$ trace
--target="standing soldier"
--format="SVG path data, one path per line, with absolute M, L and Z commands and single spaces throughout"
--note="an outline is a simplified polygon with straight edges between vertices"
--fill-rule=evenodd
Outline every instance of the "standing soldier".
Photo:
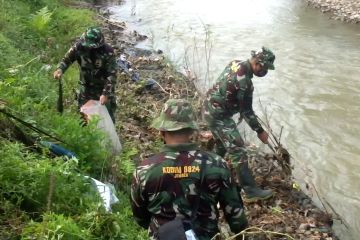
M 229 158 L 236 170 L 237 177 L 245 193 L 245 200 L 249 201 L 253 201 L 270 198 L 273 194 L 271 190 L 263 190 L 257 186 L 251 171 L 248 166 L 248 158 L 245 146 L 236 124 L 232 118 L 235 114 L 240 113 L 240 117 L 245 120 L 252 130 L 256 131 L 259 139 L 264 143 L 268 143 L 268 134 L 262 127 L 257 118 L 252 108 L 253 94 L 254 87 L 252 81 L 253 74 L 259 77 L 264 77 L 267 73 L 268 69 L 274 70 L 274 65 L 275 55 L 268 49 L 263 47 L 259 52 L 252 51 L 250 60 L 242 61 L 235 60 L 231 62 L 226 67 L 219 77 L 214 85 L 207 93 L 207 98 L 204 104 L 205 112 L 205 119 L 216 141 L 216 150 L 219 155 L 223 157 L 227 153 Z
M 90 27 L 84 32 L 80 38 L 69 50 L 59 64 L 57 69 L 53 74 L 55 79 L 60 79 L 63 74 L 74 61 L 77 61 L 80 67 L 80 89 L 78 97 L 78 103 L 80 108 L 83 105 L 89 100 L 98 100 L 103 106 L 105 104 L 114 123 L 115 122 L 114 113 L 116 106 L 115 92 L 116 74 L 116 61 L 113 48 L 104 41 L 104 37 L 100 29 L 96 27 Z
M 142 161 L 135 171 L 131 191 L 131 203 L 134 216 L 139 225 L 145 228 L 149 228 L 149 233 L 152 239 L 186 239 L 174 234 L 180 229 L 195 234 L 199 240 L 210 240 L 218 231 L 218 222 L 219 214 L 217 206 L 219 204 L 232 231 L 237 234 L 246 227 L 247 222 L 243 207 L 242 201 L 235 184 L 231 181 L 231 174 L 226 162 L 216 154 L 199 150 L 198 145 L 190 141 L 192 134 L 198 128 L 194 120 L 194 114 L 190 103 L 185 100 L 170 99 L 166 103 L 159 117 L 153 121 L 152 126 L 159 131 L 165 144 L 160 153 Z M 171 233 L 168 238 L 163 238 L 167 231 Z M 173 224 L 180 221 L 179 225 Z

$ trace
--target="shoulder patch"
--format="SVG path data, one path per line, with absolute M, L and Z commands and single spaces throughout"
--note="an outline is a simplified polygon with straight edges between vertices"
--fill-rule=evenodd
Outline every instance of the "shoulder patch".
M 246 71 L 244 66 L 240 65 L 240 67 L 237 71 L 237 76 L 242 76 L 246 74 Z

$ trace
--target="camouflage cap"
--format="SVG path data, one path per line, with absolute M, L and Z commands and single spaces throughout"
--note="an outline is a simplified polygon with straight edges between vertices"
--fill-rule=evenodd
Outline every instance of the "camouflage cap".
M 165 104 L 161 112 L 159 117 L 155 118 L 150 126 L 161 131 L 175 131 L 187 128 L 196 129 L 197 131 L 198 127 L 195 121 L 194 112 L 192 107 L 190 103 L 183 99 L 169 99 Z
M 100 29 L 101 28 L 93 27 L 89 27 L 82 35 L 80 38 L 81 44 L 82 46 L 90 48 L 96 48 L 101 47 L 104 43 L 104 37 Z
M 271 50 L 265 47 L 261 47 L 263 48 L 259 51 L 255 52 L 256 51 L 251 51 L 251 56 L 257 58 L 259 63 L 271 70 L 273 70 L 275 69 L 274 64 L 275 56 Z

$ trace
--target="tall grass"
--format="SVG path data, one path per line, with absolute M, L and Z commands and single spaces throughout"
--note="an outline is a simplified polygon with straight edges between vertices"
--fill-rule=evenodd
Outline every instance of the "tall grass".
M 113 160 L 109 161 L 109 154 L 106 147 L 104 134 L 95 128 L 96 122 L 86 127 L 81 127 L 72 90 L 78 86 L 78 68 L 72 67 L 68 70 L 64 79 L 65 112 L 62 116 L 56 112 L 57 84 L 52 78 L 52 73 L 61 58 L 79 35 L 88 27 L 97 24 L 93 19 L 94 12 L 84 9 L 73 9 L 62 4 L 71 4 L 72 0 L 63 1 L 59 0 L 0 0 L 0 100 L 5 101 L 7 110 L 26 121 L 55 135 L 66 143 L 62 145 L 77 155 L 79 161 L 65 161 L 61 158 L 52 158 L 47 150 L 43 148 L 34 153 L 28 146 L 0 137 L 0 239 L 146 239 L 146 232 L 139 229 L 133 222 L 127 196 L 122 194 L 118 209 L 112 213 L 105 213 L 100 200 L 83 176 L 87 175 L 106 181 L 106 178 L 100 179 L 103 168 L 110 168 Z M 119 174 L 124 174 L 123 178 L 128 183 L 129 173 L 134 167 L 129 163 L 119 170 Z M 44 137 L 18 125 L 25 133 L 37 140 L 43 140 Z M 8 129 L 1 125 L 0 136 L 6 136 Z M 126 163 L 126 158 L 131 156 L 124 155 L 121 161 Z M 6 117 L 0 114 L 0 123 Z

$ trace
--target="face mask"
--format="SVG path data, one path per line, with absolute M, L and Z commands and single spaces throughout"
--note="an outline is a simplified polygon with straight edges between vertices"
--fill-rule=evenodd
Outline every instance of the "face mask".
M 263 77 L 267 74 L 268 70 L 267 69 L 263 69 L 261 70 L 257 73 L 253 73 L 258 77 Z

